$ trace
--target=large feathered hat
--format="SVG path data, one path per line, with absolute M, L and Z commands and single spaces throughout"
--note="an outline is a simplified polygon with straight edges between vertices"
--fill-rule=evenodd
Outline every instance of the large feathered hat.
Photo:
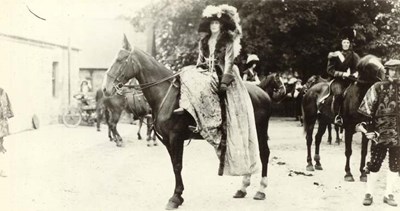
M 232 35 L 234 47 L 234 56 L 236 57 L 239 53 L 241 48 L 240 41 L 242 34 L 242 30 L 240 24 L 239 25 L 240 20 L 239 15 L 236 8 L 232 6 L 225 4 L 217 6 L 210 5 L 206 7 L 203 11 L 202 16 L 198 30 L 198 32 L 203 32 L 210 33 L 210 24 L 212 20 L 219 20 L 223 27 L 222 30 L 226 30 Z
M 239 26 L 240 19 L 236 8 L 232 6 L 225 4 L 217 6 L 210 5 L 206 7 L 203 11 L 202 16 L 198 30 L 198 32 L 205 32 L 209 33 L 210 31 L 210 25 L 211 21 L 216 20 L 218 20 L 223 26 L 225 30 L 233 31 L 240 30 L 241 32 L 240 24 Z
M 342 40 L 348 39 L 351 43 L 353 41 L 356 36 L 356 31 L 352 28 L 347 27 L 342 29 L 341 30 L 339 33 L 339 39 Z

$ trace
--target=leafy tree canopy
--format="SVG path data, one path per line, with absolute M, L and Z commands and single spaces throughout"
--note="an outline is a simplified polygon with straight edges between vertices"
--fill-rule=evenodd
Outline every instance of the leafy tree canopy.
M 198 52 L 197 45 L 199 38 L 197 29 L 201 16 L 202 10 L 208 5 L 230 4 L 238 9 L 241 19 L 241 24 L 243 29 L 242 48 L 241 54 L 235 62 L 242 68 L 248 53 L 257 54 L 261 60 L 258 71 L 265 74 L 269 72 L 297 70 L 303 78 L 308 77 L 313 74 L 325 74 L 327 55 L 330 51 L 337 50 L 340 43 L 338 36 L 340 30 L 345 27 L 352 27 L 358 32 L 355 41 L 354 50 L 361 56 L 368 54 L 373 54 L 384 59 L 391 58 L 400 58 L 400 3 L 395 0 L 352 0 L 348 1 L 342 0 L 325 1 L 269 0 L 250 0 L 246 1 L 234 0 L 161 0 L 134 15 L 131 21 L 136 29 L 143 30 L 147 27 L 153 27 L 155 33 L 156 57 L 159 61 L 169 65 L 176 70 L 183 66 L 195 63 Z

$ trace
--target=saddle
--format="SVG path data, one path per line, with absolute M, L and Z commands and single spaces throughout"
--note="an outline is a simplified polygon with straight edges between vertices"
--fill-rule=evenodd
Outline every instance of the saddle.
M 326 114 L 331 117 L 333 118 L 335 116 L 331 116 L 339 113 L 339 109 L 337 104 L 335 101 L 337 96 L 342 96 L 343 99 L 346 93 L 346 92 L 350 85 L 350 83 L 348 80 L 334 79 L 329 82 L 329 84 L 328 88 L 324 90 L 318 99 L 317 107 L 318 107 L 319 112 Z
M 140 119 L 139 118 L 151 113 L 151 109 L 146 99 L 143 94 L 144 93 L 137 93 L 133 94 L 127 95 L 126 94 L 127 106 L 132 113 L 134 117 L 133 116 L 134 120 Z

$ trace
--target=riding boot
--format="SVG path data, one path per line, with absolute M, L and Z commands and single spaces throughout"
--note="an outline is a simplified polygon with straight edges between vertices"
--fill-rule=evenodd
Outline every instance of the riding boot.
M 391 206 L 397 206 L 397 202 L 394 200 L 393 189 L 393 188 L 396 183 L 396 181 L 398 177 L 397 172 L 391 172 L 389 169 L 387 173 L 387 178 L 386 189 L 384 199 L 383 198 L 384 203 L 386 203 Z
M 334 124 L 340 127 L 344 126 L 343 125 L 343 121 L 341 111 L 341 106 L 343 99 L 341 95 L 336 95 L 335 97 L 334 95 L 333 106 L 333 112 L 336 113 L 337 111 L 337 114 L 334 119 Z
M 372 197 L 374 190 L 376 182 L 378 177 L 378 173 L 376 172 L 370 172 L 369 176 L 368 174 L 367 185 L 367 189 L 364 200 L 363 201 L 363 205 L 368 206 L 372 204 L 373 202 L 373 197 Z

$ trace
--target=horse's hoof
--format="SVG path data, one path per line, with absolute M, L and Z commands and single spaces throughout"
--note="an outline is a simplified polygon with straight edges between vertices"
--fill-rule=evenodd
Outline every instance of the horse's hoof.
M 245 197 L 247 193 L 242 191 L 243 190 L 238 190 L 233 197 L 234 198 L 244 198 Z
M 168 202 L 167 207 L 166 205 L 166 210 L 173 210 L 178 208 L 184 201 L 185 200 L 181 197 L 177 198 L 171 198 Z
M 151 144 L 149 143 L 146 144 L 148 145 L 146 146 L 151 147 Z
M 354 182 L 355 181 L 353 176 L 350 174 L 348 174 L 344 176 L 344 180 L 348 182 Z
M 320 164 L 316 164 L 315 166 L 315 170 L 323 170 L 322 165 Z
M 308 164 L 306 168 L 307 171 L 314 171 L 314 168 L 312 164 Z
M 159 143 L 155 142 L 154 141 L 153 146 L 158 146 L 158 144 Z
M 140 136 L 138 136 L 138 140 L 142 140 L 142 137 Z
M 165 209 L 168 210 L 174 210 L 178 208 L 179 206 L 177 203 L 169 201 Z
M 336 139 L 336 142 L 334 142 L 338 145 L 341 145 L 339 144 L 343 141 L 340 139 Z
M 258 191 L 254 197 L 252 198 L 255 200 L 265 200 L 266 196 L 265 193 Z
M 100 132 L 101 131 L 100 128 L 97 128 L 97 131 Z
M 360 181 L 363 182 L 367 182 L 367 175 L 361 175 L 360 177 Z
M 123 142 L 117 142 L 116 145 L 118 147 L 123 147 Z
M 329 143 L 327 144 L 332 144 L 332 139 L 330 137 L 327 142 Z

